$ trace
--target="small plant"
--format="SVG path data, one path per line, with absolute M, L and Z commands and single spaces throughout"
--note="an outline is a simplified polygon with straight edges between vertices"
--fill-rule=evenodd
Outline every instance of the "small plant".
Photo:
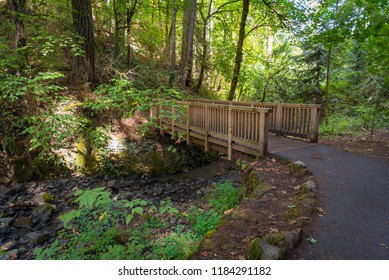
M 242 189 L 238 189 L 233 187 L 231 182 L 230 180 L 223 183 L 217 185 L 214 191 L 209 198 L 209 203 L 218 211 L 222 213 L 223 213 L 227 210 L 236 207 L 239 203 L 239 202 L 243 195 Z
M 310 244 L 314 244 L 317 243 L 317 239 L 316 241 L 311 235 L 310 237 L 306 239 Z
M 36 259 L 161 259 L 186 259 L 197 249 L 201 236 L 191 230 L 179 225 L 170 225 L 169 220 L 175 216 L 180 217 L 181 213 L 175 208 L 170 200 L 162 200 L 158 208 L 148 201 L 139 199 L 113 201 L 109 192 L 104 191 L 104 187 L 90 190 L 79 190 L 75 192 L 77 208 L 61 216 L 60 220 L 64 223 L 64 230 L 60 231 L 56 240 L 47 249 L 39 248 L 34 251 Z
M 208 232 L 216 228 L 217 224 L 218 224 L 222 217 L 222 214 L 218 213 L 215 209 L 206 210 L 195 207 L 190 208 L 190 215 L 188 215 L 188 219 L 190 222 L 194 231 L 200 236 L 204 235 Z

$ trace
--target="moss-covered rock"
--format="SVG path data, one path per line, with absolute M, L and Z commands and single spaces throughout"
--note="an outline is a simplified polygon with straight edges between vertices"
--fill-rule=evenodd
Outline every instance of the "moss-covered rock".
M 289 217 L 292 219 L 296 219 L 302 217 L 309 217 L 312 213 L 315 207 L 315 199 L 313 198 L 305 198 L 297 201 L 294 207 L 290 209 Z
M 261 171 L 253 169 L 247 169 L 242 175 L 244 197 L 250 197 L 251 195 L 257 188 L 260 185 L 264 182 L 264 178 L 262 176 Z
M 301 232 L 301 228 L 299 228 L 292 231 L 284 231 L 277 233 L 271 233 L 266 235 L 263 239 L 270 244 L 278 247 L 281 249 L 280 253 L 280 257 L 283 257 L 286 253 L 294 248 L 300 238 Z
M 251 198 L 259 198 L 266 193 L 272 190 L 273 190 L 273 186 L 263 183 L 262 183 L 258 185 L 257 186 L 254 190 L 251 196 L 253 197 Z
M 261 242 L 260 244 L 261 239 L 258 237 L 257 237 L 250 241 L 249 246 L 249 254 L 248 258 L 251 260 L 260 260 L 262 255 L 262 251 Z
M 272 245 L 277 246 L 282 243 L 285 239 L 286 235 L 286 232 L 280 232 L 278 233 L 271 233 L 266 235 L 263 239 L 267 242 Z
M 307 180 L 306 182 L 301 185 L 299 190 L 301 194 L 305 194 L 310 192 L 314 192 L 316 189 L 316 183 L 312 180 Z
M 304 162 L 300 161 L 296 161 L 294 162 L 289 164 L 290 167 L 292 171 L 295 175 L 299 177 L 303 177 L 309 174 L 310 174 L 310 172 L 307 168 Z
M 36 194 L 34 198 L 34 200 L 38 205 L 49 204 L 53 203 L 54 199 L 54 197 L 48 193 L 46 192 L 39 192 L 41 193 Z
M 262 239 L 259 240 L 262 252 L 260 260 L 276 260 L 280 259 L 284 257 L 282 250 L 278 247 L 270 244 L 264 240 Z
M 33 223 L 45 223 L 49 221 L 50 220 L 55 209 L 55 206 L 47 203 L 44 204 L 40 205 L 38 205 L 32 212 L 32 217 Z

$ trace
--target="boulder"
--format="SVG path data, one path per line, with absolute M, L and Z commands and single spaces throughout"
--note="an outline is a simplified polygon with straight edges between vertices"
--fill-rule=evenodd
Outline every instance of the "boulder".
M 301 194 L 310 193 L 308 192 L 313 192 L 315 191 L 317 187 L 315 182 L 311 179 L 307 181 L 301 185 L 299 190 Z
M 266 241 L 258 237 L 251 240 L 251 241 L 249 245 L 249 259 L 252 260 L 275 260 L 280 259 L 282 255 L 282 251 L 279 247 L 272 245 Z
M 307 197 L 297 201 L 297 202 L 294 208 L 291 210 L 292 212 L 291 214 L 292 218 L 307 217 L 309 217 L 312 213 L 315 207 L 315 200 L 316 199 Z
M 34 246 L 42 244 L 48 240 L 50 239 L 50 234 L 46 232 L 33 232 L 26 234 L 26 239 L 34 245 Z
M 16 228 L 20 228 L 31 227 L 33 224 L 32 218 L 31 216 L 28 216 L 24 217 L 16 218 L 12 226 Z
M 255 198 L 259 198 L 266 193 L 272 190 L 273 190 L 273 186 L 267 184 L 261 183 L 263 184 L 259 184 L 254 190 L 252 194 L 253 197 Z
M 40 205 L 38 205 L 32 212 L 32 219 L 33 223 L 44 223 L 49 222 L 55 209 L 55 206 L 47 203 Z
M 46 192 L 41 192 L 37 194 L 36 194 L 34 198 L 34 201 L 39 204 L 37 205 L 42 205 L 48 203 L 52 203 L 54 200 L 53 196 Z
M 13 260 L 17 259 L 19 252 L 19 250 L 18 249 L 14 249 L 9 251 L 4 254 L 0 255 L 0 260 Z
M 14 218 L 4 218 L 0 219 L 0 234 L 6 234 L 10 232 L 11 223 L 14 221 Z
M 301 228 L 299 228 L 292 231 L 285 231 L 277 233 L 271 233 L 266 235 L 263 239 L 270 244 L 281 248 L 282 252 L 282 255 L 288 251 L 292 250 L 300 239 L 301 232 Z

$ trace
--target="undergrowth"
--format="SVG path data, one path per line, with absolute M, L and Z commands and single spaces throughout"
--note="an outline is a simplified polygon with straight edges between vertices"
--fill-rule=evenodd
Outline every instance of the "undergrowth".
M 233 187 L 231 181 L 216 185 L 215 190 L 206 199 L 207 203 L 204 209 L 194 205 L 187 211 L 181 211 L 176 208 L 171 200 L 167 199 L 163 200 L 156 206 L 147 200 L 136 199 L 115 201 L 107 191 L 102 187 L 90 190 L 79 190 L 74 193 L 75 197 L 74 202 L 78 207 L 59 217 L 65 228 L 58 232 L 57 238 L 48 248 L 39 248 L 34 251 L 36 259 L 83 260 L 94 259 L 188 259 L 196 251 L 203 236 L 209 231 L 215 229 L 222 219 L 224 211 L 237 205 L 241 196 L 241 190 Z

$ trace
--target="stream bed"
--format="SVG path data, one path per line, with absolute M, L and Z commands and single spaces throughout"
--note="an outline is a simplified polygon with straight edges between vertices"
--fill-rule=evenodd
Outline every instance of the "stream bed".
M 38 247 L 46 247 L 55 240 L 57 232 L 63 228 L 63 224 L 58 220 L 59 216 L 71 209 L 75 191 L 103 187 L 119 199 L 131 200 L 136 198 L 149 200 L 156 206 L 163 199 L 170 198 L 173 204 L 178 207 L 200 201 L 216 184 L 231 180 L 235 186 L 239 186 L 241 174 L 235 163 L 224 159 L 220 159 L 204 166 L 195 168 L 185 173 L 179 173 L 163 177 L 151 178 L 145 175 L 120 178 L 105 176 L 75 176 L 35 182 L 0 184 L 0 259 L 34 259 L 33 250 Z

